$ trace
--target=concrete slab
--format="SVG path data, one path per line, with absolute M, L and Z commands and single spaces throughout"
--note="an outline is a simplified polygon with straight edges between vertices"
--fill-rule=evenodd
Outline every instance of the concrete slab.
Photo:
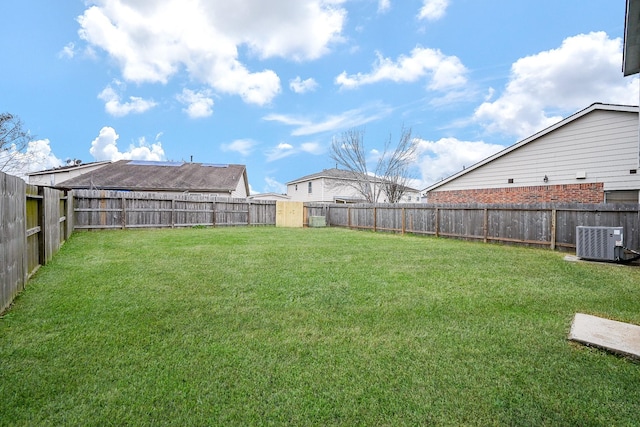
M 576 313 L 573 320 L 569 336 L 569 339 L 578 342 L 610 351 L 614 353 L 637 359 L 640 359 L 640 326 L 612 320 L 602 318 L 588 314 Z

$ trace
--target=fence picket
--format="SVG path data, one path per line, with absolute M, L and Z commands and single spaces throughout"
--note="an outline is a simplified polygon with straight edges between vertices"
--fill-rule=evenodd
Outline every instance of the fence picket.
M 43 264 L 49 261 L 71 232 L 72 222 L 68 214 L 68 206 L 69 196 L 58 190 L 26 184 L 23 179 L 0 172 L 0 312 L 6 309 L 17 295 L 26 285 L 28 278 Z
M 625 230 L 625 246 L 634 249 L 640 248 L 640 205 L 596 204 L 539 204 L 525 205 L 437 204 L 392 205 L 358 204 L 332 204 L 306 203 L 305 207 L 307 216 L 324 215 L 328 225 L 367 230 L 420 234 L 476 240 L 487 242 L 505 242 L 554 248 L 575 249 L 575 229 L 577 225 L 594 226 L 622 226 Z M 406 215 L 411 218 L 410 226 L 406 227 Z

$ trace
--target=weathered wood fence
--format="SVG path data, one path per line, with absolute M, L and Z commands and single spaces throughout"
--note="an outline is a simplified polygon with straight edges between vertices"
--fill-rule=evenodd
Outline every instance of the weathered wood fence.
M 275 225 L 276 219 L 275 201 L 249 201 L 245 199 L 235 199 L 203 194 L 134 192 L 95 190 L 73 190 L 75 223 L 76 230 L 121 228 L 168 228 L 203 226 L 224 226 Z
M 22 180 L 0 172 L 0 312 L 6 309 L 40 265 L 46 264 L 74 230 L 215 226 L 276 225 L 276 202 L 268 201 L 223 198 L 207 195 L 124 192 L 97 190 L 77 190 L 66 193 L 46 187 L 29 186 Z M 497 242 L 544 246 L 549 248 L 570 250 L 575 248 L 576 226 L 624 226 L 625 247 L 640 249 L 640 205 L 587 204 L 493 205 L 441 205 L 423 204 L 399 205 L 357 204 L 353 205 L 306 203 L 304 207 L 304 224 L 312 216 L 324 216 L 327 225 L 366 230 L 428 235 Z
M 335 204 L 318 204 L 306 203 L 306 216 L 325 216 L 327 225 L 367 230 L 428 235 L 478 240 L 486 242 L 500 242 L 544 246 L 553 249 L 575 249 L 576 226 L 624 226 L 624 238 L 625 246 L 632 249 L 640 248 L 640 205 L 594 204 L 548 204 L 526 205 L 482 205 L 478 204 L 458 205 L 417 204 L 413 205 Z
M 40 266 L 49 262 L 60 247 L 73 231 L 72 213 L 70 200 L 64 192 L 49 188 L 28 185 L 21 179 L 0 172 L 0 312 L 6 309 L 17 295 L 25 286 L 28 279 Z

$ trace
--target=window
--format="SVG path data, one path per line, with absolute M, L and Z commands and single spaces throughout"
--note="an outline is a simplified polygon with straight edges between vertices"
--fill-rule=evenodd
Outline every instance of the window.
M 639 203 L 639 190 L 619 190 L 617 191 L 609 191 L 605 192 L 605 203 L 616 203 L 631 204 L 635 204 Z
M 312 182 L 309 182 L 308 185 L 308 193 L 311 194 L 312 192 Z

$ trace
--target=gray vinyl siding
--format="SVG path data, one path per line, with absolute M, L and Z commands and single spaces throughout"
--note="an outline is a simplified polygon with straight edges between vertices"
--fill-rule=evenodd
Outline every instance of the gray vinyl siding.
M 291 199 L 291 201 L 308 202 L 317 202 L 332 201 L 331 195 L 326 193 L 324 182 L 326 178 L 317 178 L 315 179 L 300 181 L 294 184 L 289 184 L 287 188 L 287 194 Z M 312 186 L 312 190 L 309 194 L 309 182 Z
M 363 197 L 352 187 L 343 180 L 330 178 L 321 177 L 313 179 L 300 181 L 292 184 L 288 184 L 287 189 L 287 195 L 291 197 L 291 201 L 312 202 L 332 202 L 337 198 L 359 199 Z M 312 192 L 308 193 L 308 187 L 310 181 L 312 185 Z M 297 184 L 297 191 L 295 188 Z
M 627 190 L 640 188 L 640 174 L 630 174 L 630 170 L 638 168 L 639 157 L 638 132 L 638 114 L 619 111 L 596 110 L 535 139 L 453 180 L 438 187 L 436 191 L 568 184 L 595 183 L 604 182 L 604 190 Z M 586 172 L 586 179 L 576 179 L 577 172 Z M 549 178 L 547 184 L 543 180 L 545 175 Z M 508 179 L 513 179 L 513 183 L 509 184 Z

